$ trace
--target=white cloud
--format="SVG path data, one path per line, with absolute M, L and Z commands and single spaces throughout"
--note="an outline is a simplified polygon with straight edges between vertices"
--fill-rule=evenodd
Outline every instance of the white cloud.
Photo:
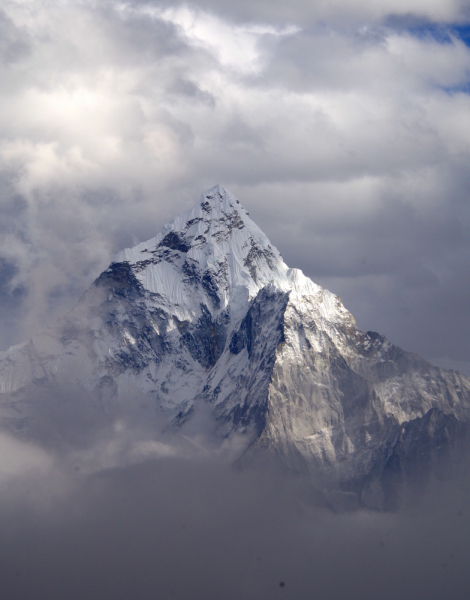
M 267 35 L 276 37 L 295 34 L 300 28 L 291 25 L 280 29 L 267 25 L 232 25 L 213 15 L 192 9 L 185 5 L 165 9 L 157 12 L 159 17 L 178 26 L 190 43 L 205 49 L 214 54 L 221 66 L 233 68 L 241 73 L 254 74 L 261 72 L 263 66 L 262 53 L 259 47 L 259 37 Z
M 341 273 L 354 310 L 358 290 L 344 279 L 350 240 L 361 239 L 366 222 L 371 233 L 381 231 L 380 220 L 393 218 L 399 239 L 412 214 L 420 230 L 407 250 L 423 257 L 430 250 L 422 248 L 449 202 L 464 222 L 469 148 L 469 96 L 464 92 L 470 77 L 470 49 L 454 35 L 444 43 L 428 35 L 414 35 L 406 26 L 407 11 L 446 21 L 461 18 L 459 4 L 447 2 L 401 4 L 357 2 L 341 3 L 289 4 L 293 16 L 281 18 L 282 4 L 257 4 L 258 13 L 243 13 L 244 5 L 177 4 L 170 7 L 156 3 L 36 2 L 4 4 L 4 38 L 10 44 L 0 65 L 0 166 L 3 194 L 0 200 L 4 228 L 0 256 L 17 269 L 1 289 L 23 286 L 29 291 L 22 331 L 12 341 L 17 341 L 67 308 L 121 247 L 152 236 L 165 221 L 194 201 L 202 189 L 220 181 L 238 193 L 277 245 L 286 248 L 289 262 L 298 261 L 310 274 Z M 405 272 L 401 240 L 376 270 Z M 354 244 L 381 256 L 379 235 Z M 378 22 L 391 13 L 402 15 L 399 27 Z M 319 266 L 315 237 L 328 247 Z M 438 235 L 444 248 L 451 238 L 444 229 Z M 304 232 L 305 222 L 313 223 L 308 237 Z M 291 240 L 305 240 L 296 250 Z M 375 294 L 373 283 L 364 293 Z M 449 353 L 435 348 L 433 355 Z

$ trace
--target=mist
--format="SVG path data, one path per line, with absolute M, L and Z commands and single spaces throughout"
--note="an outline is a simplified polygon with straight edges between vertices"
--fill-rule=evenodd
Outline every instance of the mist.
M 196 408 L 194 419 L 176 430 L 158 417 L 147 414 L 134 397 L 134 412 L 125 404 L 110 410 L 92 412 L 86 396 L 73 389 L 61 388 L 50 393 L 49 412 L 23 432 L 0 431 L 0 530 L 2 535 L 0 570 L 3 596 L 14 599 L 91 599 L 102 600 L 168 598 L 195 600 L 288 598 L 369 599 L 413 599 L 466 598 L 469 584 L 468 559 L 470 548 L 470 484 L 468 464 L 461 465 L 458 475 L 441 480 L 431 476 L 424 488 L 403 489 L 399 506 L 395 511 L 351 510 L 337 507 L 321 494 L 313 477 L 286 471 L 273 461 L 238 462 L 250 441 L 249 436 L 235 436 L 224 440 L 218 437 L 214 420 L 203 406 Z M 82 420 L 94 413 L 94 420 Z
M 50 454 L 43 457 L 43 464 L 24 464 L 13 473 L 3 474 L 1 482 L 0 523 L 1 530 L 0 569 L 3 595 L 13 599 L 121 599 L 138 598 L 216 599 L 313 598 L 412 599 L 467 598 L 469 582 L 468 565 L 470 514 L 470 488 L 462 479 L 445 485 L 431 484 L 426 495 L 391 514 L 368 511 L 337 513 L 312 501 L 312 482 L 298 476 L 282 474 L 277 469 L 233 468 L 226 459 L 189 454 L 176 456 L 155 456 L 124 465 L 87 471 L 78 464 Z

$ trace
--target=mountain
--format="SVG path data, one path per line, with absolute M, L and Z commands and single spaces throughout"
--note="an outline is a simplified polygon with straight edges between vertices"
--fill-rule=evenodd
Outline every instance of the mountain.
M 40 406 L 47 413 L 52 389 L 67 385 L 82 389 L 90 403 L 91 422 L 119 404 L 132 402 L 177 424 L 190 420 L 196 406 L 209 407 L 222 438 L 238 433 L 247 436 L 251 442 L 240 462 L 273 455 L 291 471 L 312 473 L 319 488 L 339 497 L 338 503 L 357 503 L 380 508 L 386 506 L 398 481 L 413 480 L 417 473 L 432 470 L 443 457 L 460 452 L 465 439 L 470 412 L 470 380 L 458 372 L 443 370 L 395 346 L 378 333 L 360 331 L 338 297 L 305 277 L 300 270 L 288 268 L 279 253 L 232 194 L 218 185 L 204 193 L 195 207 L 167 224 L 155 238 L 119 253 L 106 271 L 100 275 L 71 312 L 54 327 L 0 355 L 0 417 L 4 424 L 22 432 L 33 426 Z

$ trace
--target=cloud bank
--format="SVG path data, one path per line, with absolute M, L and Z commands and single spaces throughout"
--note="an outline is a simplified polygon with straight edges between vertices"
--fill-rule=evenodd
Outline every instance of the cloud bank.
M 0 65 L 2 84 L 0 95 L 0 300 L 2 308 L 1 346 L 19 342 L 70 308 L 118 250 L 153 236 L 170 217 L 194 204 L 202 190 L 220 181 L 236 194 L 292 266 L 300 267 L 314 280 L 339 294 L 362 328 L 378 330 L 403 348 L 465 368 L 470 358 L 468 339 L 470 332 L 468 170 L 470 129 L 468 7 L 465 2 L 347 2 L 237 3 L 201 1 L 195 3 L 59 1 L 5 2 L 0 15 Z
M 308 483 L 300 478 L 282 476 L 274 470 L 233 470 L 219 457 L 208 458 L 192 453 L 155 454 L 134 462 L 89 471 L 49 450 L 45 463 L 32 456 L 29 445 L 0 436 L 0 446 L 24 444 L 23 455 L 29 457 L 29 470 L 24 465 L 0 480 L 0 522 L 3 542 L 0 549 L 0 568 L 3 595 L 20 600 L 60 598 L 71 600 L 86 598 L 104 600 L 166 598 L 248 600 L 323 597 L 333 600 L 345 598 L 366 600 L 385 599 L 436 600 L 444 596 L 459 600 L 468 597 L 468 535 L 470 511 L 468 486 L 454 482 L 430 491 L 426 501 L 393 514 L 382 514 L 369 511 L 338 514 L 312 504 L 313 495 Z

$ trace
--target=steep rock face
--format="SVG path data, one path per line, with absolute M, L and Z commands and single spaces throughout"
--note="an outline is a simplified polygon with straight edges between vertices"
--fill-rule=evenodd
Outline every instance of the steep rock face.
M 119 253 L 106 271 L 102 273 L 73 309 L 57 326 L 0 355 L 0 417 L 17 429 L 27 429 L 39 402 L 53 385 L 74 384 L 87 392 L 96 410 L 104 411 L 124 399 L 142 402 L 177 423 L 190 419 L 197 402 L 210 406 L 222 434 L 245 433 L 253 439 L 246 456 L 263 452 L 277 456 L 293 470 L 312 472 L 323 486 L 352 491 L 367 505 L 382 506 L 391 481 L 408 477 L 418 463 L 423 465 L 422 453 L 435 456 L 438 448 L 451 450 L 464 437 L 470 412 L 470 380 L 455 372 L 438 369 L 413 354 L 402 351 L 377 333 L 360 331 L 338 297 L 310 281 L 298 269 L 289 269 L 274 246 L 254 223 L 235 197 L 218 185 L 204 193 L 195 208 L 175 218 L 155 238 Z
M 383 494 L 382 477 L 388 478 L 392 456 L 399 457 L 394 469 L 402 469 L 402 480 L 419 462 L 422 466 L 427 462 L 419 457 L 421 452 L 429 457 L 428 466 L 433 462 L 432 457 L 442 456 L 456 445 L 461 447 L 467 428 L 470 394 L 469 380 L 457 372 L 447 371 L 434 367 L 414 354 L 406 353 L 375 332 L 362 333 L 351 322 L 335 326 L 315 317 L 315 298 L 305 298 L 301 304 L 289 301 L 284 314 L 284 341 L 276 348 L 276 357 L 268 392 L 266 426 L 250 450 L 267 449 L 281 456 L 283 461 L 294 470 L 312 472 L 327 485 L 333 481 L 347 490 L 352 488 L 360 492 L 374 480 L 377 493 Z M 379 502 L 369 491 L 364 500 L 371 504 Z M 438 419 L 439 427 L 430 426 Z M 429 451 L 434 442 L 434 452 Z

